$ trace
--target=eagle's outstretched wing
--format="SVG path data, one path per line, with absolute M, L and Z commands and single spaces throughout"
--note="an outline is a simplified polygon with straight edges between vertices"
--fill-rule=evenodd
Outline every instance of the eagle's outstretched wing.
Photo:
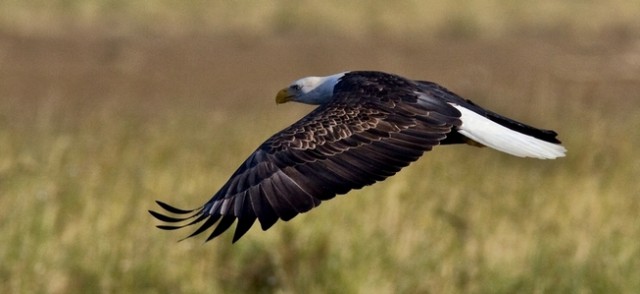
M 150 211 L 153 216 L 160 220 L 171 224 L 157 226 L 162 229 L 176 229 L 197 224 L 201 225 L 189 237 L 197 235 L 215 225 L 207 240 L 217 237 L 238 220 L 233 240 L 237 241 L 258 219 L 263 230 L 267 230 L 279 219 L 288 220 L 319 205 L 322 201 L 383 180 L 419 158 L 424 152 L 439 144 L 454 128 L 461 125 L 460 111 L 445 101 L 422 91 L 418 83 L 396 76 L 361 72 L 357 74 L 346 74 L 335 87 L 332 101 L 317 108 L 297 122 L 268 139 L 244 162 L 217 193 L 201 207 L 193 210 L 181 210 L 159 201 L 159 205 L 173 216 Z

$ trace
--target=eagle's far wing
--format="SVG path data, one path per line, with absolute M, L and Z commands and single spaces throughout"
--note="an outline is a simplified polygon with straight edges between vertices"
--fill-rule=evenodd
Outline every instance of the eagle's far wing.
M 554 130 L 540 129 L 523 123 L 488 110 L 468 99 L 463 98 L 442 86 L 432 82 L 426 81 L 416 81 L 423 92 L 433 97 L 441 98 L 441 100 L 460 105 L 496 123 L 518 132 L 522 133 L 547 142 L 557 144 L 561 143 L 559 139 L 557 139 L 558 134 Z
M 463 98 L 435 83 L 424 81 L 417 81 L 420 91 L 426 95 L 447 102 L 461 112 L 462 125 L 455 128 L 452 132 L 441 144 L 467 143 L 473 145 L 487 146 L 496 150 L 520 157 L 528 157 L 542 159 L 553 159 L 565 156 L 567 151 L 558 138 L 558 134 L 552 130 L 540 129 L 501 115 L 484 108 L 467 99 Z
M 286 221 L 319 205 L 322 201 L 374 183 L 393 175 L 444 139 L 454 126 L 460 125 L 460 112 L 445 102 L 418 92 L 416 84 L 398 77 L 354 76 L 347 75 L 336 87 L 333 101 L 320 106 L 297 122 L 268 139 L 244 162 L 217 193 L 200 208 L 193 210 L 182 210 L 158 201 L 161 207 L 176 217 L 149 211 L 153 216 L 160 220 L 172 224 L 157 226 L 162 229 L 175 229 L 202 223 L 189 237 L 197 235 L 217 224 L 207 240 L 214 238 L 227 230 L 238 219 L 233 241 L 237 241 L 258 219 L 263 230 L 267 230 L 279 219 Z

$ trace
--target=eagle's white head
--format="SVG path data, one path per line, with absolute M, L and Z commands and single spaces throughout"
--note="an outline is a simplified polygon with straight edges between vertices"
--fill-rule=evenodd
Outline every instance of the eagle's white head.
M 276 103 L 280 104 L 292 101 L 315 105 L 326 103 L 331 100 L 333 93 L 334 87 L 342 76 L 344 76 L 345 72 L 328 76 L 320 77 L 314 77 L 316 76 L 302 78 L 295 81 L 292 84 L 278 92 L 276 98 Z

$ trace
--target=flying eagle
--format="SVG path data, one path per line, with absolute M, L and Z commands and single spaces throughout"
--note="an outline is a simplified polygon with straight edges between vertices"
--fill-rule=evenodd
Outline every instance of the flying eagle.
M 247 232 L 257 219 L 263 230 L 267 230 L 279 219 L 287 221 L 299 214 L 306 212 L 337 195 L 381 181 L 391 176 L 437 145 L 464 143 L 477 146 L 486 146 L 515 156 L 551 159 L 564 156 L 566 151 L 554 131 L 535 128 L 489 111 L 433 82 L 411 80 L 394 74 L 370 71 L 350 71 L 324 77 L 308 77 L 297 80 L 277 93 L 276 100 L 278 104 L 293 101 L 319 106 L 294 124 L 275 134 L 258 147 L 210 200 L 196 210 L 182 210 L 157 200 L 159 206 L 174 216 L 149 211 L 156 219 L 172 224 L 157 226 L 162 229 L 171 230 L 201 224 L 188 238 L 199 234 L 216 225 L 206 241 L 216 238 L 238 220 L 233 238 L 234 243 Z

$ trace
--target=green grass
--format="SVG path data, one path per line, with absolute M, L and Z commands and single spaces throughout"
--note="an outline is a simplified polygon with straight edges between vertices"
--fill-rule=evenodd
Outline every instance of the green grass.
M 155 223 L 146 211 L 157 197 L 182 206 L 196 206 L 207 198 L 268 131 L 260 129 L 257 137 L 244 122 L 252 116 L 251 111 L 219 122 L 203 111 L 175 104 L 155 114 L 137 114 L 98 102 L 92 109 L 68 119 L 65 109 L 71 106 L 59 101 L 46 104 L 48 121 L 26 124 L 29 117 L 2 120 L 1 194 L 0 275 L 2 292 L 44 292 L 63 293 L 110 292 L 301 292 L 449 292 L 500 293 L 529 292 L 632 292 L 640 287 L 640 229 L 638 225 L 638 164 L 633 147 L 640 143 L 638 136 L 631 136 L 617 123 L 596 118 L 564 117 L 568 121 L 582 120 L 579 127 L 563 127 L 561 135 L 570 151 L 567 159 L 544 161 L 516 159 L 487 150 L 468 147 L 439 148 L 387 182 L 334 199 L 288 223 L 280 223 L 267 233 L 255 228 L 237 244 L 231 245 L 229 235 L 203 246 L 201 238 L 175 243 L 188 232 L 169 233 L 152 228 Z M 637 110 L 624 125 L 640 125 Z

